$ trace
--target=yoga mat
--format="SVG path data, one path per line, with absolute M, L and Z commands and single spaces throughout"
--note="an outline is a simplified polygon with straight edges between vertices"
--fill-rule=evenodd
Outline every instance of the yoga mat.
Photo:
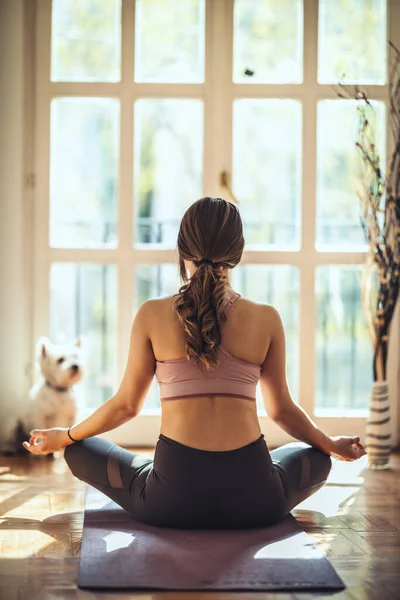
M 204 590 L 340 590 L 346 587 L 331 565 L 291 514 L 278 524 L 257 529 L 235 530 L 181 530 L 151 526 L 135 520 L 116 503 L 91 485 L 87 484 L 82 542 L 78 576 L 78 587 L 94 589 L 105 588 L 123 589 Z

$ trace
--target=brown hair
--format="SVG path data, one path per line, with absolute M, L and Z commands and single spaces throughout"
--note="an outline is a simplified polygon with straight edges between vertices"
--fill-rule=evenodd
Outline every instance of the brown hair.
M 198 357 L 208 370 L 212 363 L 218 363 L 217 348 L 221 340 L 220 323 L 227 320 L 224 310 L 227 299 L 226 289 L 229 283 L 226 269 L 232 269 L 240 262 L 244 246 L 243 227 L 241 217 L 237 206 L 223 198 L 205 197 L 196 201 L 186 210 L 181 221 L 177 242 L 179 254 L 179 270 L 181 279 L 184 283 L 175 296 L 173 306 L 177 313 L 187 335 L 186 354 L 187 359 Z M 188 279 L 184 259 L 198 266 L 192 277 Z M 213 265 L 206 262 L 197 265 L 202 258 L 207 258 L 216 263 Z

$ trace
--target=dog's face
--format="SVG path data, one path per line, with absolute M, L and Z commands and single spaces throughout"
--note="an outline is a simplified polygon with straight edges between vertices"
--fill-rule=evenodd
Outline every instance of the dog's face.
M 83 375 L 84 370 L 82 357 L 81 342 L 79 338 L 75 345 L 67 344 L 54 344 L 47 338 L 42 336 L 37 343 L 37 355 L 40 366 L 41 372 L 45 378 L 55 385 L 66 387 L 70 387 L 80 381 Z

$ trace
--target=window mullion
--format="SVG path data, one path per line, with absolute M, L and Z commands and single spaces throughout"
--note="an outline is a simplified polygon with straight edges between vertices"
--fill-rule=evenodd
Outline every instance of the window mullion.
M 315 266 L 312 262 L 304 261 L 300 268 L 300 296 L 299 300 L 300 304 L 299 309 L 300 324 L 299 345 L 298 351 L 299 355 L 299 394 L 298 403 L 306 410 L 309 415 L 313 415 L 314 411 L 316 387 L 315 385 L 316 361 L 316 310 L 315 283 Z
M 303 94 L 302 113 L 302 182 L 301 205 L 301 248 L 300 253 L 304 256 L 300 268 L 300 290 L 299 323 L 300 327 L 299 344 L 299 403 L 311 416 L 314 412 L 315 398 L 316 342 L 315 338 L 316 328 L 315 268 L 316 256 L 315 242 L 316 234 L 316 163 L 317 123 L 316 98 L 315 94 L 317 75 L 318 35 L 318 0 L 304 0 L 303 42 L 303 79 L 302 90 Z
M 127 89 L 121 95 L 120 100 L 121 104 L 120 117 L 120 150 L 118 198 L 118 245 L 114 252 L 117 265 L 117 337 L 117 344 L 118 352 L 117 367 L 118 379 L 122 377 L 125 364 L 125 359 L 129 341 L 130 323 L 132 319 L 132 312 L 134 289 L 133 238 L 134 216 L 133 179 L 133 109 L 132 95 Z
M 214 55 L 215 36 L 214 36 L 216 4 L 211 0 L 207 0 L 205 10 L 205 70 L 204 97 L 204 125 L 203 133 L 204 137 L 203 146 L 203 195 L 212 195 L 213 186 L 215 182 L 214 171 L 216 160 L 212 143 L 214 133 L 213 129 L 214 99 L 212 92 L 213 87 L 212 82 L 215 77 L 214 72 L 215 68 Z
M 315 86 L 317 81 L 318 47 L 318 0 L 304 0 L 303 42 L 303 76 L 304 86 Z
M 130 95 L 124 93 L 121 97 L 120 171 L 118 213 L 118 246 L 116 252 L 118 290 L 117 299 L 117 336 L 118 358 L 117 362 L 118 378 L 122 377 L 129 340 L 130 323 L 132 319 L 132 311 L 134 290 L 133 263 L 133 228 L 134 224 L 133 217 L 134 207 L 132 194 L 133 166 L 133 108 Z
M 117 378 L 120 382 L 124 372 L 129 344 L 134 288 L 133 237 L 134 220 L 133 177 L 133 105 L 134 49 L 135 3 L 129 0 L 122 0 L 121 61 L 120 118 L 120 138 L 118 216 L 118 244 L 115 254 L 117 270 Z
M 135 20 L 135 2 L 131 0 L 122 0 L 121 25 L 121 81 L 124 87 L 128 86 L 129 87 L 133 85 L 134 71 L 134 67 L 135 47 L 134 42 Z
M 205 125 L 205 142 L 204 147 L 206 155 L 205 166 L 205 195 L 225 196 L 225 190 L 219 186 L 219 175 L 222 170 L 231 171 L 232 119 L 232 99 L 229 94 L 230 84 L 232 77 L 232 36 L 233 2 L 229 0 L 222 0 L 218 2 L 207 0 L 207 42 L 206 51 L 208 55 L 206 66 L 207 91 L 206 96 Z
M 315 266 L 319 259 L 315 247 L 316 223 L 316 118 L 316 102 L 314 96 L 304 97 L 303 104 L 302 155 L 301 231 L 301 246 L 299 260 L 300 277 L 299 320 L 300 329 L 299 342 L 299 404 L 311 415 L 314 411 L 316 356 L 315 352 L 316 316 L 315 281 Z

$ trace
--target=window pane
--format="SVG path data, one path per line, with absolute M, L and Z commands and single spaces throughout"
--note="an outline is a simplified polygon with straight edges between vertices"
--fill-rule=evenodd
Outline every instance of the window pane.
M 286 339 L 286 352 L 287 360 L 286 369 L 288 385 L 294 401 L 298 401 L 299 357 L 299 273 L 298 268 L 287 265 L 239 265 L 232 272 L 232 287 L 242 295 L 256 301 L 270 304 L 278 310 L 284 326 Z M 260 385 L 258 383 L 256 395 L 258 411 L 265 411 Z
M 112 99 L 86 98 L 60 98 L 52 101 L 51 106 L 50 208 L 50 247 L 115 247 L 117 239 L 116 225 L 117 217 L 119 142 L 119 102 Z
M 302 83 L 303 16 L 303 0 L 235 0 L 234 9 L 234 40 L 233 81 L 239 83 Z
M 337 247 L 341 250 L 363 246 L 365 241 L 360 221 L 360 201 L 356 193 L 357 178 L 362 167 L 362 160 L 355 145 L 359 120 L 356 101 L 348 100 L 323 100 L 318 103 L 317 162 L 317 249 Z M 380 150 L 381 166 L 385 166 L 385 107 L 382 102 L 370 101 L 376 111 L 374 128 L 377 136 L 377 146 Z
M 135 104 L 135 130 L 134 169 L 136 227 L 136 242 L 150 244 L 164 244 L 170 247 L 175 247 L 180 222 L 185 209 L 202 195 L 203 129 L 203 104 L 200 100 L 172 99 L 140 99 Z
M 179 83 L 204 82 L 204 53 L 205 7 L 204 0 L 136 0 L 135 41 L 135 82 L 160 82 Z
M 79 399 L 79 408 L 97 408 L 117 390 L 116 373 L 116 332 L 117 298 L 116 269 L 114 265 L 91 264 L 81 264 L 60 262 L 51 264 L 50 281 L 50 338 L 54 343 L 75 342 L 78 337 L 82 335 L 82 351 L 85 358 L 85 367 L 83 377 L 76 387 Z
M 318 83 L 336 83 L 341 80 L 347 83 L 356 83 L 385 84 L 386 78 L 386 0 L 319 0 L 318 53 Z
M 299 328 L 299 274 L 297 268 L 286 265 L 248 265 L 236 267 L 232 272 L 232 287 L 243 296 L 251 298 L 255 301 L 269 303 L 276 307 L 280 312 L 285 329 L 287 349 L 287 375 L 289 387 L 295 401 L 297 401 L 298 389 L 299 340 L 298 336 Z M 177 264 L 140 265 L 136 269 L 134 311 L 149 298 L 176 294 L 181 284 L 179 277 Z M 145 409 L 152 410 L 160 409 L 159 387 L 154 377 L 145 405 Z M 260 411 L 264 411 L 261 389 L 258 384 L 257 389 L 257 406 Z
M 121 0 L 52 0 L 51 81 L 72 81 L 76 82 L 101 81 L 111 82 L 120 80 L 121 13 Z
M 250 245 L 279 247 L 298 248 L 300 241 L 301 149 L 302 108 L 300 102 L 293 100 L 240 99 L 233 102 L 233 188 L 239 201 L 244 225 L 246 244 Z
M 316 339 L 317 353 L 316 384 L 317 390 L 316 409 L 337 409 L 343 415 L 349 409 L 367 409 L 372 379 L 372 351 L 361 301 L 361 289 L 362 265 L 359 266 L 327 266 L 317 267 L 316 277 L 317 325 Z

